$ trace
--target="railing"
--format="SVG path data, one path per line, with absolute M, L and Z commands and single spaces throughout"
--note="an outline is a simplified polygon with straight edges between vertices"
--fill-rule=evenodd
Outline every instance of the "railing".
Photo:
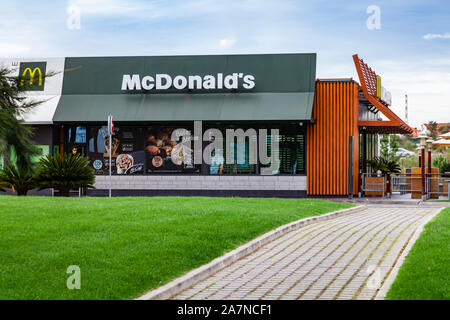
M 441 196 L 448 196 L 450 200 L 449 188 L 450 176 L 449 174 L 427 174 L 426 181 L 426 188 L 427 198 L 438 199 L 440 195 Z
M 393 173 L 391 176 L 391 187 L 392 193 L 400 193 L 401 195 L 411 193 L 413 198 L 418 198 L 422 197 L 422 191 L 423 185 L 422 178 L 422 174 L 400 173 Z M 449 190 L 450 174 L 428 173 L 424 175 L 425 180 L 424 183 L 424 194 L 427 199 L 438 199 L 440 196 L 449 197 L 450 200 Z
M 69 196 L 75 195 L 76 196 L 81 197 L 83 194 L 83 188 L 79 188 L 77 189 L 71 189 L 69 192 Z M 59 195 L 59 191 L 57 191 L 53 188 L 51 189 L 52 193 L 52 197 L 56 196 L 54 195 Z
M 422 178 L 421 174 L 401 173 L 391 173 L 391 189 L 392 193 L 399 192 L 401 195 L 409 193 L 422 193 Z

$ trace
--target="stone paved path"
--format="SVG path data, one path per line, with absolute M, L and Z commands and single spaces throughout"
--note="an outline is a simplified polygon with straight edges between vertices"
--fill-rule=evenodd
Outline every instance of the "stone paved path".
M 307 226 L 286 234 L 202 281 L 176 295 L 171 299 L 343 299 L 373 299 L 391 271 L 395 262 L 419 225 L 440 210 L 435 208 L 402 207 L 372 207 L 365 210 Z

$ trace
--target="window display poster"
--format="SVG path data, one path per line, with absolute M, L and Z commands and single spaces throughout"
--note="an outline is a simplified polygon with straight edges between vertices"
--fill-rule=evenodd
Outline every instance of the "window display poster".
M 111 142 L 112 142 L 111 151 L 111 162 L 112 172 L 119 175 L 144 174 L 144 169 L 145 153 L 142 149 L 142 141 L 139 133 L 139 129 L 135 128 L 119 127 L 115 127 Z M 91 137 L 89 141 L 89 157 L 96 174 L 109 174 L 109 137 L 106 125 L 101 127 L 91 128 Z
M 163 126 L 146 127 L 145 143 L 145 147 L 147 170 L 148 173 L 156 172 L 161 173 L 181 172 L 187 169 L 193 169 L 192 154 L 192 150 L 181 146 L 183 145 L 178 145 L 178 142 L 170 139 L 172 133 L 175 129 L 175 127 Z M 172 160 L 172 153 L 176 152 L 175 159 L 179 159 L 175 164 Z

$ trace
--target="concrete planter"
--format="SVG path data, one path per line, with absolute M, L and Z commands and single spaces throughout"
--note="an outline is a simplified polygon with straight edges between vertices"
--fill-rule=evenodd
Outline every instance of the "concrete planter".
M 381 176 L 379 177 L 365 177 L 365 181 L 364 182 L 365 188 L 370 190 L 365 191 L 365 196 L 384 196 L 385 194 L 385 185 L 384 187 L 385 181 L 385 177 Z

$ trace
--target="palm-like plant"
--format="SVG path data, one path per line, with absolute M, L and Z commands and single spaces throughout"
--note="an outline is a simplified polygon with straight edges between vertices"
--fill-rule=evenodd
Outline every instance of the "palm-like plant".
M 367 161 L 367 162 L 372 168 L 375 172 L 380 171 L 383 173 L 397 173 L 401 172 L 401 168 L 397 161 L 388 158 L 382 157 L 375 157 L 375 158 L 368 160 Z
M 36 184 L 33 178 L 32 172 L 30 170 L 19 167 L 9 163 L 0 171 L 0 190 L 5 191 L 1 188 L 10 188 L 17 193 L 18 196 L 25 196 L 28 192 L 36 187 Z
M 48 155 L 42 159 L 41 157 L 39 168 L 36 175 L 36 181 L 39 186 L 40 190 L 48 188 L 53 188 L 59 191 L 61 196 L 65 196 L 68 197 L 71 189 L 82 188 L 94 188 L 95 178 L 93 169 L 89 167 L 89 159 L 83 155 L 64 154 L 62 158 L 58 153 L 53 156 Z

